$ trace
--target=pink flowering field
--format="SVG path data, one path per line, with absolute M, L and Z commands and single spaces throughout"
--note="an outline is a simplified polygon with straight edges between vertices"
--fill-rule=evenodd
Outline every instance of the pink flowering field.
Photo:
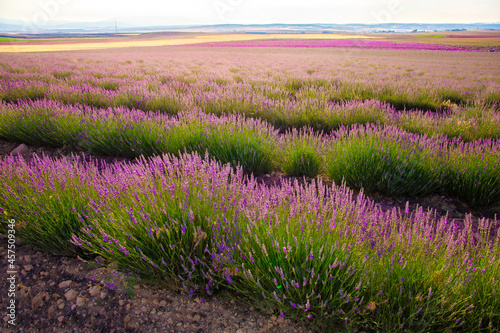
M 376 49 L 401 50 L 425 50 L 448 51 L 469 51 L 470 49 L 462 47 L 456 47 L 444 45 L 419 43 L 413 42 L 395 42 L 376 40 L 354 39 L 302 39 L 296 40 L 290 39 L 276 40 L 256 40 L 244 41 L 222 42 L 217 42 L 198 44 L 192 44 L 191 46 L 227 47 L 276 47 L 299 48 L 347 48 Z

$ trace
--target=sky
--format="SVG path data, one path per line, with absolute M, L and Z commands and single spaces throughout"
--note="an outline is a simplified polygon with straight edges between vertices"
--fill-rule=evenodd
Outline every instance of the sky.
M 142 0 L 138 1 L 130 0 L 0 0 L 0 18 L 4 19 L 19 20 L 37 25 L 45 25 L 62 21 L 112 21 L 125 22 L 137 25 L 184 25 L 217 24 L 314 23 L 479 23 L 500 23 L 500 0 L 494 0 L 323 0 Z

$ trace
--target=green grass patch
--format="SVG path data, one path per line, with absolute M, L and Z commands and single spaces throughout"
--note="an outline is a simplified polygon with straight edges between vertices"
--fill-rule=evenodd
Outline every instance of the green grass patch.
M 367 135 L 359 132 L 358 136 L 354 135 L 333 141 L 326 158 L 326 174 L 337 183 L 344 181 L 350 186 L 357 188 L 363 188 L 366 192 L 377 191 L 390 195 L 416 195 L 427 194 L 437 191 L 440 187 L 443 175 L 438 163 L 436 153 L 426 150 L 411 142 L 398 142 L 382 135 Z
M 294 176 L 314 178 L 322 171 L 323 165 L 323 155 L 322 138 L 310 132 L 304 131 L 302 132 L 294 131 L 285 136 L 287 142 L 285 144 L 283 150 L 283 154 L 281 166 L 284 173 L 290 176 Z
M 4 37 L 0 37 L 0 41 L 23 42 L 21 41 L 85 41 L 104 40 L 107 38 L 22 38 Z
M 481 152 L 475 152 L 470 149 L 460 147 L 450 152 L 451 153 L 446 165 L 446 180 L 445 187 L 448 193 L 454 194 L 466 202 L 471 206 L 477 208 L 488 208 L 500 202 L 500 154 L 485 151 Z M 491 145 L 498 145 L 498 141 L 493 141 Z

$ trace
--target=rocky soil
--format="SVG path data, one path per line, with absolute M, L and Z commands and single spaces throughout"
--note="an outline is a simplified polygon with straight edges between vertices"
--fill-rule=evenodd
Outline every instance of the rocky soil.
M 118 271 L 112 265 L 88 264 L 76 258 L 67 258 L 37 251 L 29 245 L 16 244 L 16 300 L 17 304 L 15 326 L 9 325 L 6 307 L 9 303 L 7 273 L 8 269 L 7 256 L 7 239 L 2 237 L 0 243 L 0 295 L 2 307 L 0 331 L 29 333 L 48 332 L 165 332 L 191 333 L 214 332 L 240 333 L 249 332 L 312 332 L 304 326 L 283 318 L 260 312 L 253 308 L 238 303 L 229 295 L 212 297 L 207 299 L 191 298 L 152 286 L 142 284 L 137 278 Z

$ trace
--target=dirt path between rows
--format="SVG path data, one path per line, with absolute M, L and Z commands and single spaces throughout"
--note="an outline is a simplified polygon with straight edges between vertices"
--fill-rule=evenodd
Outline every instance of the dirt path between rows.
M 9 325 L 6 307 L 10 300 L 8 293 L 9 288 L 7 254 L 7 239 L 2 237 L 0 241 L 0 279 L 2 331 L 33 333 L 44 332 L 130 332 L 177 332 L 181 333 L 224 332 L 232 333 L 257 332 L 267 333 L 291 332 L 295 333 L 310 332 L 305 326 L 294 323 L 287 319 L 263 313 L 253 308 L 238 303 L 228 295 L 211 297 L 206 299 L 193 298 L 156 287 L 142 284 L 137 278 L 118 271 L 111 265 L 106 267 L 98 264 L 89 265 L 76 258 L 68 258 L 40 252 L 28 245 L 16 244 L 16 300 L 17 304 L 15 326 Z

